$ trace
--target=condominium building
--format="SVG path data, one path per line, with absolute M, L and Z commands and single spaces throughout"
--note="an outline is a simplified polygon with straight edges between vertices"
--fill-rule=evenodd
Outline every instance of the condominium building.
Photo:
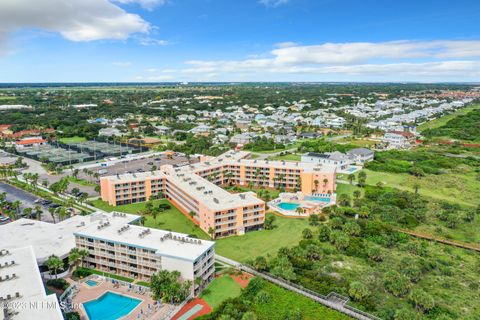
M 281 188 L 301 191 L 305 194 L 318 193 L 335 193 L 335 166 L 306 163 L 278 161 L 257 160 L 249 159 L 250 153 L 231 151 L 217 157 L 208 157 L 202 162 L 175 168 L 169 165 L 162 166 L 159 171 L 105 177 L 101 177 L 101 195 L 103 200 L 114 206 L 145 201 L 161 194 L 171 201 L 185 214 L 192 218 L 204 231 L 217 237 L 240 234 L 263 227 L 265 213 L 265 203 L 252 192 L 233 194 L 219 187 L 225 185 L 236 185 L 245 186 L 251 184 L 261 187 L 270 188 Z
M 103 271 L 144 281 L 149 281 L 152 275 L 160 270 L 180 271 L 182 279 L 193 281 L 198 278 L 204 279 L 202 284 L 195 287 L 196 292 L 214 279 L 214 257 L 215 253 L 214 242 L 191 238 L 184 234 L 165 231 L 127 224 L 121 227 L 112 225 L 107 219 L 88 226 L 79 232 L 74 233 L 77 248 L 88 250 L 89 254 L 85 261 L 88 267 Z
M 30 246 L 12 249 L 0 249 L 0 319 L 21 320 L 41 319 L 56 320 L 60 320 L 64 319 L 61 311 L 60 305 L 55 294 L 51 294 L 47 295 L 43 283 L 37 263 L 33 248 Z

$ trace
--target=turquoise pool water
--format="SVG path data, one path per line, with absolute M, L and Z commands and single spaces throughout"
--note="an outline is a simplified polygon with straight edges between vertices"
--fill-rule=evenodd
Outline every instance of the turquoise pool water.
M 284 202 L 280 202 L 278 205 L 278 207 L 284 210 L 288 210 L 292 211 L 297 210 L 295 209 L 299 207 L 299 204 Z
M 349 172 L 353 172 L 357 170 L 355 167 L 350 167 L 346 170 Z
M 97 286 L 98 284 L 96 281 L 92 280 L 87 280 L 85 283 L 89 286 Z
M 89 320 L 115 320 L 123 317 L 128 314 L 140 304 L 142 300 L 120 295 L 112 292 L 107 292 L 97 299 L 84 303 L 83 304 L 88 316 Z
M 321 197 L 309 196 L 305 196 L 304 199 L 307 200 L 313 201 L 324 202 L 328 203 L 330 202 L 330 198 L 328 197 Z

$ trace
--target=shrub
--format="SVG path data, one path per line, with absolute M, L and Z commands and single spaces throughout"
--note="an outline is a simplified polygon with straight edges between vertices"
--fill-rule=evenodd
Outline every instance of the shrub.
M 52 279 L 47 281 L 47 285 L 60 290 L 66 290 L 69 286 L 68 282 L 66 280 L 62 279 Z

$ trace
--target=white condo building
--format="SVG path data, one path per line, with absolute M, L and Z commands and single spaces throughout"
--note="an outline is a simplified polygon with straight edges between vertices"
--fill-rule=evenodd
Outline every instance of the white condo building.
M 90 254 L 86 259 L 87 266 L 99 270 L 144 281 L 148 281 L 153 274 L 161 270 L 180 271 L 182 279 L 193 281 L 197 278 L 202 278 L 204 286 L 214 279 L 214 257 L 215 253 L 214 242 L 191 238 L 184 234 L 132 225 L 115 226 L 107 221 L 100 221 L 74 234 L 77 248 L 88 250 Z
M 0 250 L 0 319 L 4 320 L 30 320 L 34 319 L 57 320 L 62 320 L 63 316 L 57 299 L 55 294 L 47 295 L 42 280 L 33 249 L 31 246 L 7 250 L 5 249 Z

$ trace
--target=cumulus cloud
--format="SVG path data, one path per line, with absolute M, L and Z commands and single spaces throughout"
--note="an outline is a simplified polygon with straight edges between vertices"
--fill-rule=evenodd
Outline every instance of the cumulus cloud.
M 151 28 L 150 24 L 144 20 L 139 15 L 129 13 L 118 6 L 106 0 L 35 0 L 34 4 L 29 0 L 1 0 L 0 5 L 0 42 L 0 51 L 2 51 L 10 34 L 23 29 L 37 29 L 61 34 L 64 38 L 73 41 L 87 41 L 107 39 L 124 40 L 134 33 L 148 33 Z
M 402 76 L 411 78 L 420 77 L 442 77 L 446 79 L 450 76 L 480 77 L 480 40 L 462 41 L 438 40 L 436 41 L 397 41 L 377 43 L 360 42 L 352 43 L 327 43 L 318 45 L 302 46 L 292 43 L 281 45 L 271 51 L 269 57 L 253 58 L 242 60 L 219 60 L 215 61 L 195 60 L 185 61 L 188 67 L 183 69 L 182 73 L 197 74 L 215 73 L 236 75 L 241 74 L 314 74 L 321 75 L 334 74 L 345 75 Z M 459 60 L 465 58 L 469 60 Z
M 151 38 L 153 37 L 141 36 L 143 37 L 138 37 L 137 39 L 140 44 L 146 46 L 161 46 L 168 45 L 169 43 L 168 41 L 159 39 Z
M 116 2 L 124 4 L 128 4 L 137 3 L 143 8 L 148 10 L 152 10 L 156 7 L 164 5 L 167 1 L 168 0 L 113 0 Z

